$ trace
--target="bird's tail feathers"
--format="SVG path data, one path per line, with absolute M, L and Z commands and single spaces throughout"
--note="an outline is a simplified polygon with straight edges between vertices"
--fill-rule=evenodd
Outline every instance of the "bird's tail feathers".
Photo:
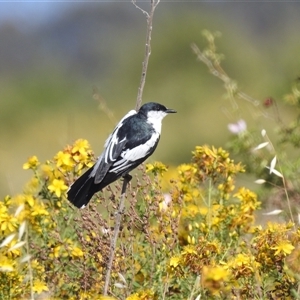
M 89 202 L 92 197 L 96 192 L 100 191 L 108 185 L 115 181 L 123 175 L 119 174 L 115 174 L 114 172 L 108 172 L 103 180 L 99 183 L 95 183 L 95 176 L 91 176 L 92 170 L 93 172 L 94 167 L 92 167 L 82 175 L 72 184 L 67 192 L 67 197 L 70 202 L 79 208 L 84 208 Z
M 94 177 L 90 177 L 90 173 L 92 172 L 93 168 L 93 167 L 88 170 L 75 181 L 70 187 L 67 193 L 68 200 L 78 208 L 82 208 L 86 206 L 92 197 L 94 193 L 94 191 L 92 187 L 94 184 Z

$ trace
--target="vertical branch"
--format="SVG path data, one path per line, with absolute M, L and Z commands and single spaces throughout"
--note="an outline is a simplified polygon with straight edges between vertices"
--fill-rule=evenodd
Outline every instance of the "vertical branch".
M 136 4 L 136 0 L 132 0 L 132 2 L 138 10 L 139 9 L 146 16 L 147 22 L 147 28 L 145 48 L 145 52 L 144 59 L 142 65 L 142 71 L 140 83 L 138 90 L 136 105 L 136 111 L 140 108 L 142 101 L 142 97 L 143 91 L 145 84 L 148 65 L 149 59 L 151 52 L 151 39 L 153 18 L 155 9 L 161 0 L 151 0 L 151 8 L 149 13 L 141 8 Z M 128 184 L 132 178 L 128 173 L 124 178 L 121 194 L 119 207 L 116 213 L 114 231 L 113 236 L 111 240 L 110 249 L 109 259 L 107 267 L 107 273 L 106 273 L 104 289 L 103 294 L 107 295 L 109 287 L 111 274 L 112 270 L 116 247 L 121 224 L 122 216 L 124 210 L 125 204 L 125 195 Z
M 115 252 L 116 246 L 121 224 L 122 215 L 124 211 L 125 203 L 125 197 L 127 186 L 130 181 L 133 178 L 128 174 L 124 176 L 124 179 L 121 194 L 119 207 L 115 217 L 114 231 L 112 239 L 111 238 L 110 249 L 109 262 L 108 262 L 104 288 L 103 295 L 106 296 L 108 292 L 111 274 Z
M 142 71 L 140 83 L 138 90 L 138 92 L 136 104 L 136 109 L 137 111 L 140 107 L 142 102 L 142 97 L 143 91 L 145 84 L 148 65 L 149 59 L 151 52 L 151 42 L 152 26 L 154 14 L 154 12 L 156 8 L 160 1 L 161 0 L 151 0 L 151 8 L 149 14 L 148 12 L 144 10 L 136 4 L 136 0 L 132 0 L 132 2 L 138 10 L 139 9 L 146 16 L 147 22 L 147 31 L 146 35 L 145 52 L 144 59 L 142 65 Z

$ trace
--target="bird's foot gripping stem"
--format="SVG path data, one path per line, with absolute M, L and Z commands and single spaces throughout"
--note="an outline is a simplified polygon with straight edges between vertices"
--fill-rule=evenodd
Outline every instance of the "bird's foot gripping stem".
M 132 180 L 132 176 L 129 174 L 127 174 L 123 176 L 123 180 L 124 178 L 122 189 L 121 194 L 124 194 L 126 191 L 128 183 Z

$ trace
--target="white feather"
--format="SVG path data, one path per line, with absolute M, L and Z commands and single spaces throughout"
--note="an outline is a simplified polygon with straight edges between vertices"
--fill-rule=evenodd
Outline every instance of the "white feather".
M 159 133 L 157 132 L 151 136 L 151 138 L 144 144 L 142 144 L 132 149 L 122 152 L 121 157 L 125 158 L 127 160 L 131 161 L 135 161 L 146 156 L 149 152 L 150 149 L 154 146 L 157 141 L 159 137 Z
M 166 112 L 160 111 L 149 111 L 147 115 L 147 122 L 151 124 L 156 132 L 160 134 L 161 132 L 162 120 L 167 114 Z
M 137 113 L 135 110 L 131 110 L 123 117 L 117 125 L 112 134 L 107 138 L 105 142 L 104 147 L 105 148 L 103 152 L 98 158 L 96 163 L 89 177 L 95 177 L 96 174 L 102 160 L 104 159 L 106 164 L 110 159 L 110 161 L 114 161 L 116 159 L 112 159 L 112 155 L 113 145 L 115 145 L 118 143 L 118 139 L 117 134 L 119 130 L 119 129 L 123 124 L 125 119 Z
M 114 168 L 113 168 L 109 171 L 117 173 L 125 169 L 133 163 L 131 162 L 133 162 L 146 156 L 155 144 L 160 136 L 158 132 L 155 132 L 149 140 L 144 144 L 142 144 L 134 148 L 125 150 L 121 153 L 121 157 L 124 158 L 118 162 L 114 164 Z

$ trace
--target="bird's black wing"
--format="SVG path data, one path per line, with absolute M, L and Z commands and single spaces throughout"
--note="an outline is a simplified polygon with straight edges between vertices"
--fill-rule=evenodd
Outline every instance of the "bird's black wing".
M 126 133 L 124 130 L 119 129 L 126 125 L 131 116 L 135 115 L 137 111 L 132 110 L 123 117 L 116 127 L 113 132 L 108 138 L 105 143 L 105 148 L 103 152 L 96 163 L 90 176 L 94 178 L 94 183 L 97 184 L 101 182 L 104 178 L 111 167 L 116 162 L 124 148 L 127 142 Z
M 145 119 L 141 121 L 138 116 L 136 116 L 128 120 L 126 125 L 131 129 L 127 131 L 126 126 L 121 127 L 119 133 L 121 136 L 125 136 L 126 143 L 126 147 L 123 148 L 119 156 L 116 160 L 111 166 L 108 173 L 113 173 L 117 176 L 123 176 L 128 173 L 133 169 L 144 161 L 148 157 L 153 153 L 158 143 L 160 136 L 159 132 L 156 132 L 152 126 Z
M 110 169 L 114 162 L 116 162 L 120 155 L 126 143 L 126 138 L 125 131 L 118 132 L 127 121 L 129 117 L 129 119 L 137 113 L 133 110 L 126 114 L 123 118 L 118 124 L 113 132 L 106 141 L 103 152 L 98 159 L 95 165 L 88 170 L 82 175 L 72 184 L 67 192 L 68 198 L 74 205 L 80 208 L 85 207 L 90 200 L 94 193 L 100 190 L 112 182 L 118 179 L 118 175 L 113 173 L 108 174 L 108 170 Z

